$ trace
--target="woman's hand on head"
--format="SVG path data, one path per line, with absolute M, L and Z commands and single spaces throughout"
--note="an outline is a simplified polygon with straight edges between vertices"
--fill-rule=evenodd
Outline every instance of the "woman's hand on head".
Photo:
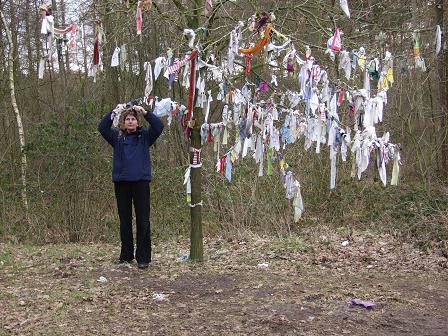
M 146 115 L 147 113 L 147 112 L 143 107 L 136 105 L 132 108 L 138 113 L 142 113 L 140 114 Z

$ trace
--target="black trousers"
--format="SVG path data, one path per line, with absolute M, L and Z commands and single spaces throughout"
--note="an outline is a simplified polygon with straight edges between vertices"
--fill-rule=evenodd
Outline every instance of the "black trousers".
M 149 263 L 151 260 L 151 241 L 150 222 L 149 218 L 150 212 L 150 190 L 148 181 L 138 181 L 134 182 L 115 182 L 115 193 L 120 221 L 120 227 L 121 249 L 120 258 L 127 261 L 134 260 L 134 246 L 132 226 L 132 204 L 133 202 L 136 218 L 136 226 L 137 230 L 136 235 L 137 240 L 136 245 L 135 258 L 138 263 Z

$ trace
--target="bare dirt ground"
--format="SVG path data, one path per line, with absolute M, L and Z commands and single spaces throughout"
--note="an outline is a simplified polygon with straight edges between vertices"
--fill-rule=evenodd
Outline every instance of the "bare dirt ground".
M 245 239 L 206 239 L 205 248 L 206 261 L 200 264 L 182 260 L 188 250 L 188 241 L 166 242 L 155 242 L 153 262 L 148 270 L 138 270 L 136 264 L 115 266 L 111 262 L 118 254 L 118 246 L 101 244 L 34 246 L 0 245 L 0 335 L 7 335 L 305 335 L 448 335 L 448 271 L 447 260 L 440 251 L 421 251 L 390 237 L 364 233 L 352 234 L 347 246 L 342 246 L 343 236 L 330 231 L 325 233 L 307 234 L 307 238 L 289 237 L 281 239 L 253 237 Z M 354 298 L 371 301 L 376 304 L 374 310 L 347 304 Z

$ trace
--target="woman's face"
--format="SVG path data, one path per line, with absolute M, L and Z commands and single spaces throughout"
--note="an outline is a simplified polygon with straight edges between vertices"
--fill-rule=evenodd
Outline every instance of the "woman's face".
M 127 115 L 124 122 L 125 129 L 129 132 L 135 132 L 138 126 L 138 120 L 132 115 Z

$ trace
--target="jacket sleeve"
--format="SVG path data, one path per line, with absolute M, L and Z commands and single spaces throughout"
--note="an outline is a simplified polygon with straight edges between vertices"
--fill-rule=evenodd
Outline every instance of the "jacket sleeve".
M 114 146 L 115 142 L 117 138 L 117 131 L 112 128 L 112 122 L 111 118 L 112 110 L 106 114 L 102 119 L 98 125 L 98 130 L 103 137 L 110 145 Z
M 148 112 L 145 116 L 146 121 L 147 120 L 151 127 L 147 129 L 144 129 L 144 133 L 148 140 L 148 145 L 151 146 L 157 139 L 161 134 L 163 130 L 164 126 L 163 122 L 153 113 L 152 112 Z

